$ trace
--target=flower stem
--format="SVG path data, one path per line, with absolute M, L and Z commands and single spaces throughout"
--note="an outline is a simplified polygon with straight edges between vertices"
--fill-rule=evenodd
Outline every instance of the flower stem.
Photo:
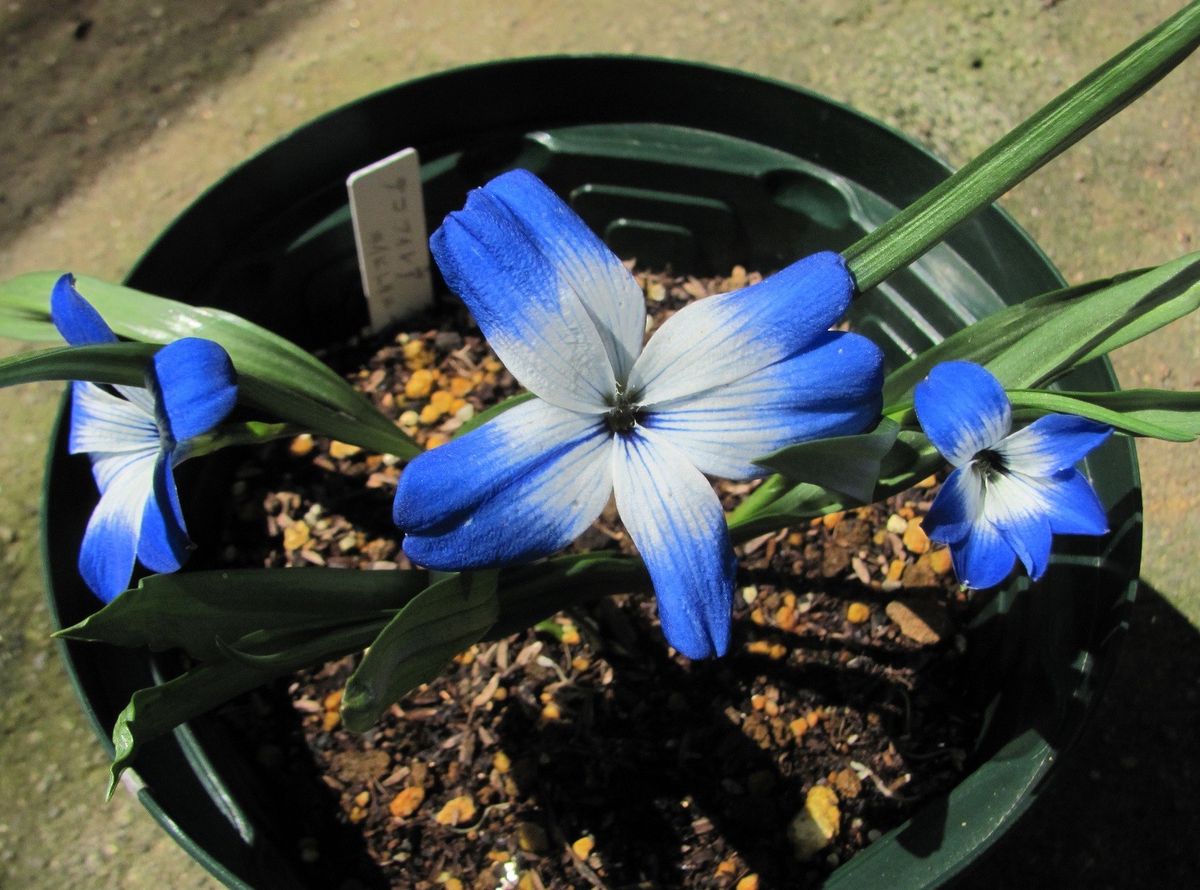
M 872 288 L 896 270 L 908 265 L 945 237 L 952 228 L 986 206 L 1126 106 L 1163 77 L 1200 45 L 1200 0 L 1185 7 L 1050 102 L 961 169 L 878 228 L 843 252 L 860 293 Z

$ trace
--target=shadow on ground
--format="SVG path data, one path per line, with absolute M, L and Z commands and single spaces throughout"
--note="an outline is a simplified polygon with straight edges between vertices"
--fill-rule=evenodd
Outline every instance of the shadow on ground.
M 1018 887 L 1154 888 L 1190 885 L 1200 871 L 1200 851 L 1194 840 L 1200 832 L 1200 768 L 1200 633 L 1154 589 L 1143 584 L 1133 611 L 1132 625 L 1110 684 L 1078 745 L 1063 759 L 1057 775 L 1027 815 L 962 882 L 977 890 Z

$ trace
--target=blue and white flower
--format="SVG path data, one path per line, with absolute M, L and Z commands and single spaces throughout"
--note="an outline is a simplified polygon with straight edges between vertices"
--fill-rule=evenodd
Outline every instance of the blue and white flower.
M 82 381 L 73 384 L 69 452 L 89 454 L 101 497 L 86 527 L 78 565 L 86 584 L 107 603 L 127 588 L 136 559 L 153 572 L 173 572 L 181 566 L 190 547 L 173 475 L 173 467 L 187 457 L 188 441 L 215 428 L 235 406 L 237 391 L 235 370 L 227 353 L 213 341 L 185 337 L 159 349 L 146 370 L 146 388 L 125 386 L 105 387 Z M 51 294 L 51 316 L 60 333 L 73 347 L 117 342 L 116 335 L 76 289 L 69 274 L 58 279 Z
M 915 409 L 924 431 L 937 450 L 955 467 L 938 494 L 922 527 L 931 540 L 949 544 L 957 578 L 967 587 L 986 588 L 1004 581 L 1018 557 L 1034 581 L 1041 577 L 1048 565 L 1053 534 L 1103 535 L 1108 531 L 1105 511 L 1091 486 L 1075 465 L 1108 438 L 1113 429 L 1077 416 L 1054 414 L 1043 416 L 1024 428 L 1012 433 L 1011 404 L 1001 384 L 985 369 L 973 363 L 957 361 L 938 364 L 915 389 Z
M 763 475 L 752 459 L 799 440 L 858 432 L 875 420 L 880 407 L 881 353 L 864 337 L 827 329 L 844 314 L 854 285 L 840 255 L 816 253 L 752 287 L 692 303 L 665 322 L 643 349 L 646 315 L 642 290 L 621 262 L 551 190 L 527 171 L 513 171 L 470 193 L 464 210 L 451 214 L 431 239 L 432 251 L 449 285 L 467 304 L 497 355 L 535 398 L 507 411 L 477 430 L 416 458 L 401 477 L 394 505 L 394 522 L 405 534 L 403 549 L 414 562 L 444 571 L 503 566 L 542 557 L 570 543 L 598 517 L 611 496 L 652 577 L 667 642 L 692 659 L 724 654 L 728 644 L 736 565 L 723 510 L 705 474 L 740 479 Z

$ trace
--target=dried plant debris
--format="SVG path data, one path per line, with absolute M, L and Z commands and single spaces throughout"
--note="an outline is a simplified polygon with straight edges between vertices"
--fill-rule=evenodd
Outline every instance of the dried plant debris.
M 313 886 L 387 886 L 408 888 L 733 887 L 809 887 L 959 780 L 979 724 L 960 690 L 964 599 L 956 588 L 945 551 L 932 546 L 919 527 L 938 485 L 933 479 L 884 503 L 832 515 L 752 540 L 741 548 L 732 653 L 718 662 L 690 662 L 665 647 L 651 597 L 618 596 L 566 614 L 535 630 L 463 651 L 438 680 L 413 692 L 364 735 L 349 734 L 338 723 L 339 693 L 356 659 L 326 665 L 225 710 L 223 718 L 260 767 L 271 794 L 313 814 L 299 830 Z M 324 565 L 376 570 L 408 565 L 389 520 L 398 462 L 326 440 L 302 437 L 268 446 L 236 469 L 241 500 L 226 526 L 226 564 Z M 331 357 L 357 386 L 427 448 L 438 447 L 467 419 L 518 390 L 461 307 Z M 640 272 L 654 327 L 689 301 L 759 280 L 739 267 L 730 276 L 707 279 Z M 573 548 L 634 551 L 611 506 Z M 755 484 L 721 482 L 724 506 L 733 508 Z

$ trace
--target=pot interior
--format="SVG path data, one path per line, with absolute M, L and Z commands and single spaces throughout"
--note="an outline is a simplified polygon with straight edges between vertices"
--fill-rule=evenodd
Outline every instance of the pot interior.
M 385 90 L 316 120 L 231 172 L 182 215 L 143 258 L 127 281 L 134 287 L 185 301 L 230 309 L 314 349 L 358 333 L 366 321 L 344 183 L 349 173 L 409 145 L 419 149 L 429 231 L 475 187 L 508 168 L 530 168 L 560 193 L 620 256 L 697 275 L 726 273 L 734 264 L 769 272 L 817 249 L 843 249 L 945 176 L 947 169 L 914 143 L 850 110 L 792 87 L 706 66 L 625 58 L 556 58 L 492 64 L 440 75 Z M 926 886 L 948 880 L 976 858 L 1034 799 L 1054 757 L 1072 741 L 1111 667 L 1139 568 L 1140 499 L 1134 454 L 1128 440 L 1113 439 L 1086 461 L 1114 531 L 1105 539 L 1057 538 L 1051 570 L 1032 588 L 1023 578 L 982 597 L 967 642 L 976 670 L 973 693 L 986 718 L 973 759 L 976 768 L 958 787 L 834 872 L 828 886 Z M 948 241 L 853 303 L 849 321 L 884 349 L 889 369 L 973 320 L 1063 283 L 1054 268 L 1012 220 L 992 207 L 959 228 Z M 298 851 L 273 840 L 262 802 L 254 800 L 253 770 L 223 761 L 223 750 L 186 728 L 148 748 L 137 764 L 141 798 L 166 828 L 218 877 L 232 885 L 287 885 Z M 61 420 L 44 499 L 47 577 L 51 604 L 59 627 L 79 621 L 99 605 L 74 574 L 75 556 L 91 506 L 71 494 L 91 487 L 86 461 L 68 459 Z M 156 662 L 148 653 L 67 643 L 63 651 L 84 705 L 106 743 L 115 718 L 135 689 L 154 683 Z M 1095 362 L 1064 380 L 1065 388 L 1110 389 L 1117 386 L 1107 362 Z

